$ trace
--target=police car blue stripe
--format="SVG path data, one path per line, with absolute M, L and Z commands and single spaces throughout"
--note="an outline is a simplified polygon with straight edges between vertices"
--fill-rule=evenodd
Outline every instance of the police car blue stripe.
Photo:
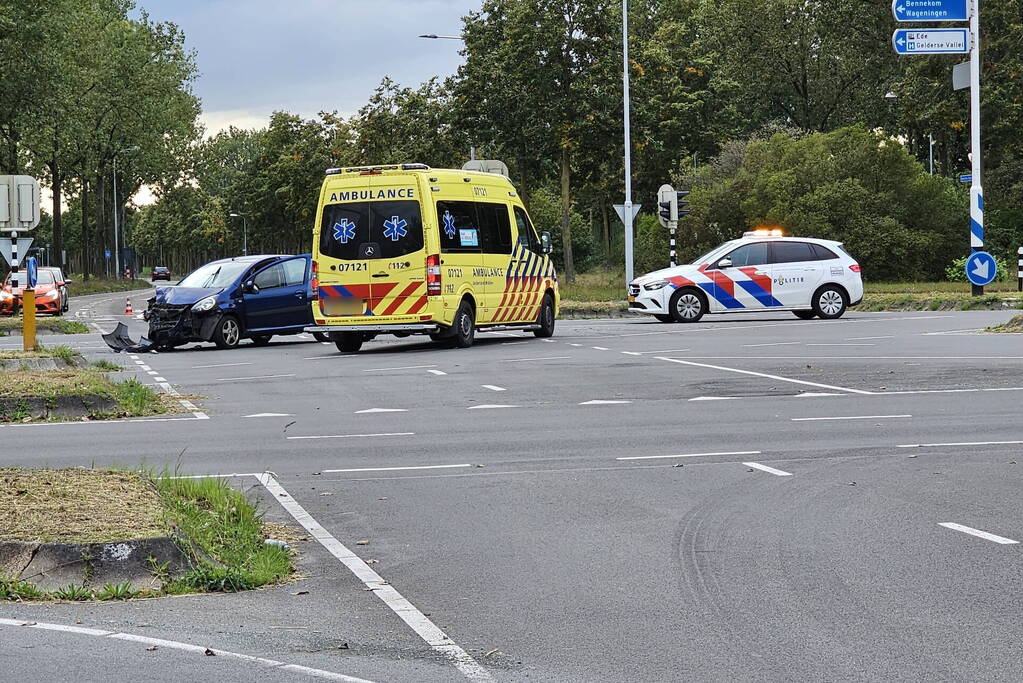
M 721 303 L 725 308 L 734 310 L 746 308 L 743 304 L 727 293 L 723 288 L 719 287 L 713 283 L 698 283 L 701 288 L 711 296 Z
M 760 303 L 766 307 L 780 307 L 784 305 L 754 281 L 750 281 L 738 280 L 737 284 L 750 294 Z

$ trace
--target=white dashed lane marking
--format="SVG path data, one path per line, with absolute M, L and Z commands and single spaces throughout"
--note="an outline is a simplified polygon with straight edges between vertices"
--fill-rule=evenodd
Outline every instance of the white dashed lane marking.
M 499 386 L 491 385 L 481 385 L 482 387 L 483 388 L 491 390 L 491 391 L 500 392 L 506 391 L 506 389 Z
M 1007 538 L 986 532 L 955 523 L 939 523 L 940 526 L 974 536 L 1003 545 L 1007 545 L 1018 544 L 1018 541 Z
M 743 465 L 755 469 L 769 473 L 778 476 L 784 477 L 793 476 L 791 473 L 754 462 L 744 462 Z
M 861 416 L 847 416 L 825 417 L 791 418 L 791 421 L 801 422 L 820 421 L 862 420 L 866 420 L 907 419 L 912 418 L 912 415 L 906 414 L 901 415 L 883 415 Z

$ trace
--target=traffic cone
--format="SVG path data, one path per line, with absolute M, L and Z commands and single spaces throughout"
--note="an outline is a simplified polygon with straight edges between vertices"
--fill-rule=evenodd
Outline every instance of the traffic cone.
M 124 315 L 133 315 L 133 311 L 131 302 L 130 297 L 126 297 L 126 306 Z

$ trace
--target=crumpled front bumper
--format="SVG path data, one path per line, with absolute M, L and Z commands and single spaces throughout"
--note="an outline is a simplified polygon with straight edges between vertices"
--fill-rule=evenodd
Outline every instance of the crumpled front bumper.
M 149 323 L 148 338 L 158 346 L 177 345 L 192 342 L 203 342 L 211 340 L 222 314 L 217 311 L 201 314 L 192 312 L 191 305 L 154 304 L 145 312 L 144 317 Z

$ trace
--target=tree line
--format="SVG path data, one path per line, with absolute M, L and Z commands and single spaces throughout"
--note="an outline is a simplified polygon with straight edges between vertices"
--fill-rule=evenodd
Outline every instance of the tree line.
M 249 251 L 307 251 L 324 168 L 417 161 L 437 167 L 459 167 L 470 155 L 504 160 L 536 220 L 554 232 L 565 278 L 602 263 L 621 267 L 622 229 L 611 208 L 623 195 L 621 3 L 616 0 L 486 0 L 463 20 L 463 63 L 455 75 L 409 88 L 385 78 L 360 111 L 343 117 L 327 101 L 312 120 L 280 110 L 262 130 L 231 129 L 200 139 L 195 122 L 199 104 L 190 90 L 196 64 L 176 26 L 127 18 L 128 1 L 46 0 L 35 5 L 0 0 L 0 88 L 18 95 L 0 104 L 0 165 L 39 173 L 69 200 L 74 227 L 63 223 L 55 198 L 53 232 L 95 268 L 107 241 L 113 201 L 109 185 L 115 154 L 124 197 L 144 183 L 155 187 L 160 201 L 129 216 L 128 243 L 179 272 L 209 258 L 239 253 L 246 234 Z M 951 89 L 952 56 L 900 58 L 892 53 L 890 5 L 872 0 L 631 0 L 629 17 L 634 193 L 646 210 L 638 225 L 637 268 L 666 266 L 668 240 L 653 218 L 656 188 L 665 182 L 692 189 L 693 213 L 680 224 L 680 250 L 684 258 L 759 224 L 781 225 L 792 232 L 845 240 L 876 279 L 941 278 L 949 261 L 968 251 L 968 197 L 955 176 L 969 170 L 968 94 Z M 984 3 L 984 157 L 988 234 L 994 249 L 1008 252 L 1023 241 L 1023 54 L 1023 0 Z M 16 52 L 32 30 L 32 56 Z M 933 137 L 934 177 L 927 173 Z

